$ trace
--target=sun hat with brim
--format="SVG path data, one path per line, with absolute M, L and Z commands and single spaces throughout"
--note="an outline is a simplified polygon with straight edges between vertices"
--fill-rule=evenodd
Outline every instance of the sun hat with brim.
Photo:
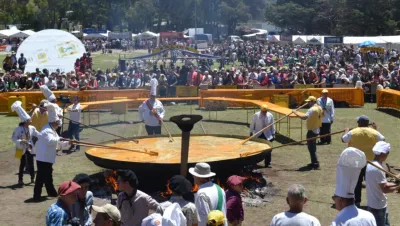
M 328 93 L 330 92 L 326 89 L 324 89 L 323 88 L 322 93 Z
M 315 97 L 314 96 L 310 96 L 304 101 L 307 102 L 316 102 L 317 101 Z
M 64 181 L 59 187 L 58 191 L 58 195 L 61 196 L 65 196 L 70 194 L 81 188 L 77 183 L 70 181 Z
M 112 220 L 116 222 L 120 222 L 121 220 L 121 216 L 120 212 L 117 207 L 112 205 L 113 204 L 106 204 L 106 205 L 99 207 L 101 206 L 96 206 L 92 205 L 92 208 L 95 212 L 100 213 L 106 213 Z
M 201 178 L 208 178 L 212 177 L 216 175 L 214 172 L 211 172 L 211 168 L 209 164 L 205 163 L 198 163 L 195 165 L 196 166 L 189 169 L 189 173 L 196 177 Z
M 261 111 L 267 111 L 268 109 L 268 105 L 264 104 L 260 107 Z
M 211 210 L 207 217 L 207 222 L 208 224 L 212 224 L 219 225 L 224 224 L 226 219 L 222 211 L 216 210 Z

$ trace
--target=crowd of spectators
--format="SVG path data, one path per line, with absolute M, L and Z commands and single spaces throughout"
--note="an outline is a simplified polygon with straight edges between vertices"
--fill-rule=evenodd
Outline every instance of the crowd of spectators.
M 52 90 L 63 90 L 67 89 L 82 90 L 111 89 L 132 89 L 143 88 L 149 85 L 150 79 L 154 77 L 158 80 L 160 96 L 173 96 L 175 85 L 196 86 L 202 89 L 209 89 L 218 86 L 235 85 L 239 88 L 268 88 L 272 89 L 287 88 L 293 88 L 298 84 L 319 87 L 354 87 L 358 81 L 361 81 L 366 92 L 370 91 L 379 84 L 385 88 L 400 89 L 399 54 L 394 50 L 388 50 L 384 53 L 371 52 L 361 53 L 360 47 L 352 47 L 339 46 L 323 49 L 311 46 L 295 47 L 288 45 L 271 44 L 265 45 L 258 42 L 240 42 L 231 44 L 227 43 L 205 50 L 204 53 L 221 56 L 221 60 L 181 59 L 182 63 L 175 60 L 169 62 L 165 60 L 159 65 L 155 62 L 149 62 L 154 65 L 152 69 L 147 69 L 135 62 L 127 63 L 127 71 L 121 71 L 116 67 L 112 69 L 92 69 L 93 62 L 90 52 L 77 59 L 74 66 L 75 70 L 68 72 L 57 71 L 50 73 L 45 69 L 38 69 L 34 72 L 24 72 L 25 66 L 27 62 L 22 53 L 18 59 L 14 52 L 6 56 L 3 62 L 4 71 L 0 71 L 1 76 L 0 85 L 0 91 L 7 92 L 39 89 L 39 85 L 46 85 Z

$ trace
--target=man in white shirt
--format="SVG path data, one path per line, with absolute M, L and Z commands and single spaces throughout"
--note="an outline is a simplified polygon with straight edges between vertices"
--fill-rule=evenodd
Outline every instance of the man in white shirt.
M 334 103 L 332 99 L 328 97 L 328 91 L 329 90 L 326 89 L 322 90 L 322 95 L 321 97 L 317 99 L 317 104 L 322 108 L 323 112 L 322 125 L 320 129 L 320 136 L 325 135 L 330 133 L 331 131 L 331 126 L 334 120 L 335 114 L 335 112 Z M 320 138 L 320 143 L 318 144 L 330 144 L 331 142 L 331 136 L 325 136 L 327 137 Z
M 378 226 L 386 226 L 390 225 L 388 216 L 387 203 L 387 198 L 386 193 L 392 193 L 400 189 L 400 185 L 395 184 L 387 182 L 385 173 L 380 170 L 374 166 L 368 163 L 366 170 L 366 177 L 367 199 L 367 203 L 368 209 L 374 216 Z M 390 144 L 383 141 L 378 141 L 374 147 L 373 150 L 375 157 L 372 163 L 378 167 L 383 168 L 383 163 L 387 158 L 389 154 L 390 148 Z
M 268 112 L 268 106 L 265 104 L 261 106 L 261 110 L 253 115 L 252 122 L 251 120 L 250 127 L 250 136 L 257 133 L 258 132 L 267 127 L 270 127 L 258 135 L 257 138 L 264 139 L 269 140 L 267 141 L 273 142 L 275 138 L 275 131 L 274 118 L 272 114 L 273 113 Z M 265 167 L 270 168 L 271 168 L 271 151 L 268 151 L 265 160 Z
M 80 140 L 79 134 L 80 130 L 81 114 L 81 110 L 82 110 L 81 106 L 79 102 L 79 97 L 77 96 L 76 95 L 73 99 L 73 105 L 68 108 L 68 109 L 70 116 L 71 121 L 69 122 L 68 131 L 69 137 L 70 139 L 74 139 L 78 141 Z M 80 146 L 78 145 L 75 146 L 75 151 L 79 151 L 80 150 Z
M 43 127 L 39 135 L 36 145 L 37 174 L 34 188 L 34 192 L 33 201 L 40 201 L 43 184 L 45 184 L 46 189 L 48 196 L 53 197 L 57 197 L 58 194 L 54 187 L 52 174 L 53 170 L 52 166 L 55 163 L 57 150 L 63 149 L 68 147 L 70 143 L 66 141 L 61 141 L 61 139 L 56 132 L 57 127 L 58 129 L 60 119 L 57 114 L 56 110 L 57 106 L 54 104 L 50 103 L 47 105 L 48 117 L 48 122 L 50 123 Z
M 160 101 L 156 99 L 155 93 L 153 93 L 148 100 L 144 101 L 142 104 L 139 108 L 138 113 L 139 111 L 139 121 L 143 121 L 145 123 L 145 127 L 147 132 L 149 136 L 154 135 L 160 135 L 161 133 L 161 127 L 162 125 L 165 112 L 163 105 Z
M 289 210 L 285 212 L 280 213 L 274 216 L 271 222 L 270 226 L 319 226 L 321 225 L 318 219 L 304 212 L 303 211 L 303 207 L 307 201 L 306 192 L 304 186 L 299 184 L 294 184 L 289 187 L 287 197 L 286 199 L 289 206 Z
M 367 159 L 364 153 L 358 149 L 353 147 L 348 147 L 341 154 L 338 161 L 336 171 L 336 186 L 334 196 L 332 197 L 336 208 L 339 212 L 331 224 L 331 226 L 376 226 L 376 222 L 374 216 L 369 212 L 358 208 L 355 204 L 355 189 L 361 169 L 364 168 L 367 163 Z
M 216 174 L 212 172 L 209 164 L 205 163 L 197 163 L 196 166 L 189 169 L 189 173 L 193 176 L 195 185 L 196 183 L 199 187 L 199 191 L 195 194 L 195 205 L 198 213 L 199 219 L 198 226 L 207 226 L 207 217 L 211 210 L 218 210 L 223 212 L 224 216 L 226 216 L 226 202 L 225 193 L 218 185 L 213 183 L 210 179 L 216 175 Z M 224 226 L 228 225 L 226 219 Z
M 57 84 L 55 80 L 54 81 L 54 77 L 52 77 L 52 75 L 48 77 L 48 80 L 45 85 L 51 90 L 56 90 L 57 88 Z

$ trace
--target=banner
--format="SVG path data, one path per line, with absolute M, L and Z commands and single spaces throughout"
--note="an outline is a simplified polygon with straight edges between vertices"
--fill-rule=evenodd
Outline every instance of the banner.
M 199 53 L 199 51 L 193 48 L 188 47 L 184 46 L 174 45 L 167 45 L 169 46 L 164 46 L 157 48 L 152 51 L 153 55 L 155 53 L 157 53 L 164 50 L 171 50 L 176 49 L 185 50 L 196 53 Z
M 88 34 L 106 34 L 107 32 L 107 30 L 99 30 L 92 28 L 87 28 L 83 30 L 83 33 Z
M 4 45 L 0 46 L 0 52 L 11 52 L 12 49 L 12 45 Z
M 380 53 L 383 53 L 381 54 L 385 53 L 385 49 L 381 47 L 363 47 L 362 49 L 361 47 L 361 52 L 364 53 L 370 52 L 372 51 Z
M 324 44 L 342 44 L 343 42 L 343 37 L 324 37 Z
M 126 39 L 131 40 L 132 38 L 132 32 L 123 32 L 119 33 L 115 32 L 109 32 L 108 36 L 110 40 L 111 39 Z
M 184 36 L 183 32 L 160 32 L 160 38 L 184 38 Z
M 280 41 L 284 41 L 291 42 L 293 41 L 293 36 L 291 35 L 280 35 Z

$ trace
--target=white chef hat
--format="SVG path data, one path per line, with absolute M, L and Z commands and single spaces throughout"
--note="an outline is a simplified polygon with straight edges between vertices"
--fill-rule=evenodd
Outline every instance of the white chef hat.
M 380 141 L 378 142 L 377 142 L 373 148 L 373 151 L 375 155 L 385 154 L 389 152 L 391 147 L 392 146 L 388 143 L 384 141 Z
M 41 91 L 48 101 L 53 101 L 57 98 L 56 97 L 53 93 L 46 85 L 42 85 L 41 87 L 40 85 L 40 89 Z
M 56 105 L 52 103 L 48 103 L 47 105 L 48 117 L 48 121 L 49 123 L 56 122 L 60 120 L 57 114 L 56 108 L 58 107 Z
M 142 220 L 141 226 L 162 226 L 162 217 L 161 215 L 157 213 L 153 213 Z
M 16 101 L 12 104 L 11 109 L 11 110 L 16 112 L 20 118 L 21 120 L 21 122 L 25 122 L 31 119 L 31 118 L 22 107 L 22 102 L 20 101 Z
M 356 84 L 355 88 L 362 88 L 363 83 L 361 82 L 363 81 L 357 81 Z
M 344 150 L 340 156 L 338 162 L 336 170 L 336 184 L 335 195 L 344 198 L 355 198 L 354 192 L 361 170 L 367 163 L 365 153 L 353 147 L 349 147 Z
M 158 82 L 154 77 L 150 82 L 150 87 L 151 85 L 150 90 L 150 95 L 155 96 L 157 95 L 157 90 Z

